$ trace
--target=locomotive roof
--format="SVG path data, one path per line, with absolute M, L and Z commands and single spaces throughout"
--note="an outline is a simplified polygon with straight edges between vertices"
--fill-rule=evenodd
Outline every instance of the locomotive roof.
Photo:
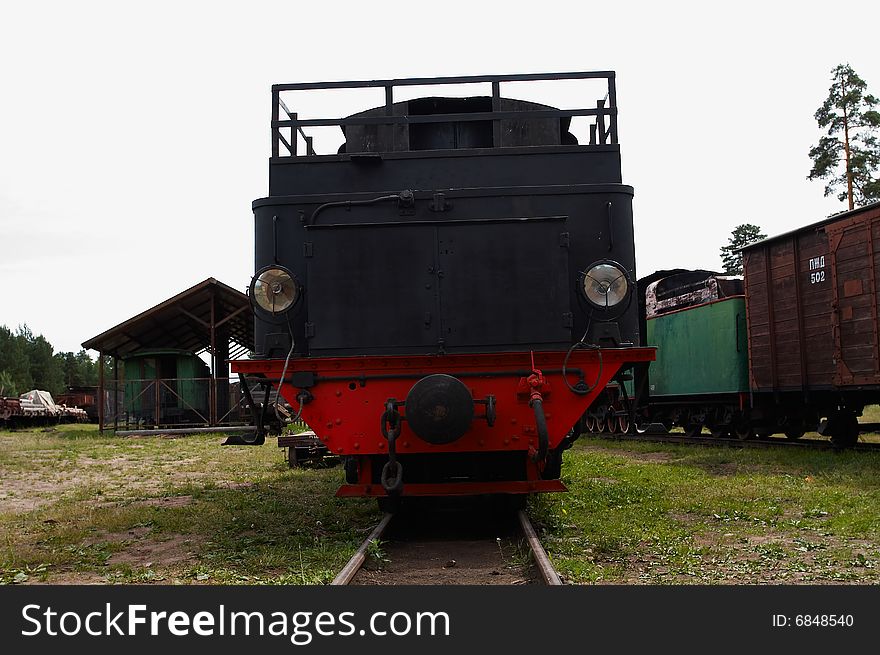
M 767 244 L 802 232 L 821 229 L 827 225 L 842 219 L 848 218 L 876 208 L 880 207 L 880 201 L 876 201 L 863 206 L 831 215 L 821 220 L 790 231 L 769 237 L 742 247 L 739 251 L 744 251 L 759 246 L 763 246 Z

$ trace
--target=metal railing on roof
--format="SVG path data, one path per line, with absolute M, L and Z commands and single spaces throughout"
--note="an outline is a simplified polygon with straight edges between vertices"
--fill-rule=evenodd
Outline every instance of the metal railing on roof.
M 493 147 L 501 147 L 501 121 L 509 119 L 530 120 L 553 118 L 594 117 L 589 136 L 589 145 L 612 145 L 618 143 L 617 128 L 617 107 L 615 73 L 611 71 L 584 72 L 416 78 L 364 81 L 315 82 L 272 85 L 272 157 L 316 156 L 313 138 L 303 128 L 357 125 L 408 125 L 429 123 L 485 121 L 493 121 Z M 560 80 L 606 80 L 606 96 L 595 101 L 595 107 L 568 109 L 501 111 L 501 84 L 511 82 L 542 82 Z M 393 115 L 394 89 L 399 87 L 418 86 L 439 86 L 469 84 L 491 83 L 492 111 L 415 115 Z M 323 118 L 301 119 L 296 111 L 292 111 L 282 99 L 283 92 L 343 89 L 365 89 L 384 88 L 386 112 L 384 116 L 356 116 L 344 118 Z M 299 152 L 298 143 L 300 136 L 305 144 L 305 152 Z

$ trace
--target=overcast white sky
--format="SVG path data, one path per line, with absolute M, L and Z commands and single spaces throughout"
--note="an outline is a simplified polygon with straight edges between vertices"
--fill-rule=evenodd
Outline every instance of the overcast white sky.
M 880 56 L 877 49 L 880 2 L 610 2 L 606 3 L 468 2 L 89 2 L 73 2 L 8 2 L 0 12 L 0 322 L 12 328 L 24 322 L 60 350 L 77 350 L 81 342 L 211 275 L 244 291 L 253 269 L 252 200 L 267 194 L 270 84 L 281 82 L 611 69 L 617 72 L 624 182 L 633 186 L 639 276 L 671 266 L 720 268 L 719 250 L 736 224 L 754 222 L 771 235 L 817 220 L 844 207 L 833 198 L 824 198 L 822 183 L 807 181 L 809 148 L 820 137 L 812 114 L 828 93 L 830 68 L 847 61 L 880 96 Z

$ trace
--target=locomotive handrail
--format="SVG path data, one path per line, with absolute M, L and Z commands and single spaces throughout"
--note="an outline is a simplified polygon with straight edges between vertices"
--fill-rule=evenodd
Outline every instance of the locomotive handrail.
M 283 110 L 288 117 L 293 123 L 291 127 L 295 126 L 298 132 L 302 137 L 306 145 L 307 155 L 315 155 L 312 144 L 312 137 L 306 135 L 302 128 L 302 123 L 296 124 L 298 121 L 298 113 L 291 112 L 278 93 L 272 93 L 275 100 L 273 107 L 273 118 L 272 122 L 273 134 L 276 140 L 280 139 L 287 149 L 290 154 L 295 154 L 295 145 L 296 141 L 293 134 L 291 136 L 291 142 L 288 142 L 276 127 L 282 122 L 278 120 L 278 116 L 277 108 Z M 278 156 L 274 152 L 277 148 L 277 141 L 273 143 L 273 156 Z
M 472 219 L 456 219 L 434 220 L 430 219 L 414 220 L 404 220 L 376 222 L 328 223 L 317 224 L 313 223 L 305 223 L 305 227 L 310 230 L 323 229 L 376 228 L 386 228 L 439 225 L 462 225 L 466 226 L 481 225 L 493 225 L 517 223 L 521 224 L 551 221 L 563 221 L 568 220 L 569 216 L 536 216 L 531 217 L 482 218 Z M 345 207 L 344 203 L 336 206 Z
M 278 84 L 272 85 L 272 158 L 280 157 L 282 144 L 290 156 L 297 157 L 297 142 L 300 136 L 305 144 L 305 156 L 314 156 L 313 137 L 305 134 L 304 127 L 334 127 L 376 125 L 405 125 L 458 122 L 493 121 L 493 147 L 501 147 L 501 120 L 519 120 L 526 121 L 557 118 L 596 117 L 595 123 L 589 126 L 589 145 L 617 144 L 616 76 L 612 70 L 595 72 L 541 73 L 420 78 Z M 596 102 L 596 108 L 501 111 L 501 83 L 538 81 L 583 80 L 603 80 L 607 81 L 607 94 Z M 492 111 L 435 114 L 393 115 L 394 87 L 459 85 L 491 83 Z M 385 89 L 385 116 L 353 116 L 338 118 L 322 118 L 300 119 L 297 113 L 291 110 L 281 97 L 282 92 L 351 89 L 365 89 L 370 88 Z M 286 128 L 291 130 L 286 138 L 281 130 Z M 282 112 L 288 117 L 282 120 Z
M 612 84 L 616 76 L 615 71 L 583 71 L 563 73 L 537 73 L 498 75 L 455 76 L 428 78 L 402 78 L 386 80 L 367 80 L 324 82 L 312 82 L 277 84 L 271 86 L 273 91 L 287 91 L 304 90 L 409 86 L 423 86 L 480 83 L 485 83 L 590 79 L 608 79 Z
M 272 122 L 273 127 L 293 127 L 384 124 L 408 124 L 446 122 L 450 121 L 463 122 L 492 120 L 558 118 L 564 117 L 583 116 L 616 115 L 617 109 L 539 110 L 506 111 L 502 112 L 480 112 L 392 116 L 352 117 L 333 119 L 308 119 L 280 120 Z

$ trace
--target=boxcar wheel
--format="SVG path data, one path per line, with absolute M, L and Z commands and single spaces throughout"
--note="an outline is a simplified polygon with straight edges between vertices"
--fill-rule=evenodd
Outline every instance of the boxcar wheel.
M 840 413 L 833 418 L 833 423 L 831 435 L 831 441 L 835 446 L 843 448 L 853 446 L 858 441 L 859 433 L 859 426 L 857 418 L 854 414 L 848 413 Z
M 734 429 L 734 433 L 740 441 L 744 441 L 749 440 L 755 437 L 755 432 L 748 423 L 738 424 Z
M 685 436 L 689 438 L 694 438 L 700 436 L 702 429 L 702 424 L 698 423 L 692 423 L 685 426 L 684 429 Z
M 803 437 L 806 431 L 802 428 L 796 427 L 790 427 L 785 430 L 785 435 L 787 439 L 793 440 L 797 440 Z

